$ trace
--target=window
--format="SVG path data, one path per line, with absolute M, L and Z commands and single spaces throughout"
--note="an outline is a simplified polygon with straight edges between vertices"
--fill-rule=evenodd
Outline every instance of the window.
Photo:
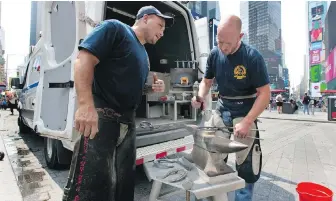
M 38 55 L 34 58 L 33 58 L 32 62 L 30 64 L 29 69 L 30 73 L 28 77 L 28 85 L 29 85 L 33 84 L 39 80 L 40 75 L 39 71 L 40 73 L 41 57 L 42 56 Z

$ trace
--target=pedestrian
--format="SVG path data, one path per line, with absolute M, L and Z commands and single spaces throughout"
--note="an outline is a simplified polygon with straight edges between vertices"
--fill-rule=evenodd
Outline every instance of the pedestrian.
M 279 114 L 282 113 L 283 99 L 283 98 L 280 92 L 276 97 L 275 99 L 276 99 L 277 110 Z
M 135 125 L 134 121 L 135 111 L 140 103 L 149 70 L 149 60 L 144 44 L 155 44 L 163 35 L 165 28 L 173 23 L 173 18 L 162 14 L 159 10 L 152 6 L 145 6 L 138 11 L 134 25 L 130 26 L 114 19 L 101 22 L 79 45 L 79 53 L 75 62 L 74 79 L 77 96 L 78 109 L 75 114 L 75 128 L 81 136 L 75 146 L 68 180 L 64 190 L 63 200 L 68 201 L 134 201 L 135 162 L 136 157 L 135 134 Z M 162 80 L 156 79 L 152 86 L 153 92 L 163 92 L 165 87 Z
M 316 99 L 312 99 L 310 103 L 311 103 L 311 110 L 313 116 L 315 113 L 315 108 L 317 107 L 318 101 Z
M 249 148 L 240 152 L 236 153 L 236 168 L 239 176 L 243 178 L 246 183 L 245 187 L 236 191 L 236 201 L 252 201 L 254 184 L 260 178 L 261 166 L 261 157 L 262 157 L 259 139 L 245 138 L 248 136 L 259 138 L 259 132 L 250 128 L 257 128 L 257 118 L 264 110 L 269 103 L 270 92 L 269 79 L 265 63 L 263 58 L 259 52 L 255 49 L 241 41 L 243 34 L 241 31 L 242 23 L 239 17 L 232 15 L 227 18 L 221 20 L 217 30 L 217 42 L 218 46 L 213 48 L 208 58 L 204 77 L 199 86 L 198 98 L 193 97 L 192 102 L 193 107 L 200 108 L 203 103 L 206 106 L 205 100 L 215 78 L 218 84 L 219 94 L 219 99 L 217 103 L 216 109 L 221 115 L 224 124 L 235 129 L 230 129 L 234 134 L 235 140 L 249 145 Z
M 6 101 L 8 104 L 9 109 L 10 107 L 11 115 L 14 115 L 14 109 L 17 109 L 17 97 L 15 92 L 8 92 L 7 95 L 7 101 Z
M 311 100 L 309 96 L 308 97 L 307 93 L 305 93 L 302 101 L 303 105 L 303 112 L 305 115 L 306 111 L 309 116 L 309 108 L 310 100 Z

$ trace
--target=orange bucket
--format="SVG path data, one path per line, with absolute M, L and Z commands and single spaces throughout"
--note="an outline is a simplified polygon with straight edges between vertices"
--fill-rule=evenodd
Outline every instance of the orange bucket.
M 309 182 L 302 182 L 298 184 L 296 190 L 298 192 L 300 201 L 332 201 L 333 197 L 333 192 L 328 188 L 321 185 Z

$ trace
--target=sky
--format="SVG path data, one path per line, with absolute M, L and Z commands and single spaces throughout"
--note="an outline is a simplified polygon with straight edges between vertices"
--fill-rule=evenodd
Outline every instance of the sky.
M 283 39 L 285 43 L 285 63 L 289 70 L 290 81 L 291 83 L 291 87 L 295 87 L 299 85 L 304 72 L 304 56 L 307 52 L 308 35 L 306 30 L 308 30 L 307 26 L 308 20 L 306 17 L 307 16 L 305 8 L 307 2 L 303 0 L 295 0 L 295 6 L 293 6 L 293 0 L 283 0 L 281 3 L 282 16 L 281 17 L 282 29 L 282 33 Z M 226 15 L 233 14 L 239 16 L 240 14 L 240 1 L 226 0 L 220 2 L 220 9 L 222 17 Z
M 297 8 L 305 8 L 305 1 L 301 0 L 295 0 L 295 6 L 293 6 L 293 0 L 282 0 L 282 32 L 285 43 L 285 54 L 286 64 L 289 70 L 291 85 L 295 86 L 299 84 L 302 76 L 303 76 L 304 56 L 307 50 L 307 27 L 306 10 Z M 31 5 L 29 0 L 24 1 L 3 1 L 1 11 L 1 25 L 5 31 L 5 45 L 6 51 L 9 55 L 8 60 L 9 69 L 15 69 L 19 64 L 23 63 L 23 57 L 27 54 L 29 49 L 30 29 L 30 9 Z M 240 15 L 240 1 L 229 0 L 225 0 L 220 3 L 220 8 L 222 16 L 230 14 Z M 16 72 L 14 70 L 9 70 L 10 75 Z
M 16 67 L 24 62 L 24 58 L 29 52 L 30 28 L 30 8 L 31 2 L 27 0 L 28 1 L 1 1 L 1 26 L 5 31 L 5 59 L 7 60 L 6 54 L 8 54 L 8 76 L 16 76 Z

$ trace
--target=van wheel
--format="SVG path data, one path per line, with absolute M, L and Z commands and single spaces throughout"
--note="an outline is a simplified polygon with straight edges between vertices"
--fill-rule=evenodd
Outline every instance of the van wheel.
M 32 132 L 31 131 L 31 129 L 26 125 L 25 125 L 21 116 L 19 116 L 18 119 L 19 132 L 24 134 Z
M 49 168 L 58 170 L 59 169 L 68 169 L 71 163 L 72 152 L 64 148 L 62 142 L 59 140 L 54 139 L 45 137 L 44 140 L 44 154 L 46 163 Z

